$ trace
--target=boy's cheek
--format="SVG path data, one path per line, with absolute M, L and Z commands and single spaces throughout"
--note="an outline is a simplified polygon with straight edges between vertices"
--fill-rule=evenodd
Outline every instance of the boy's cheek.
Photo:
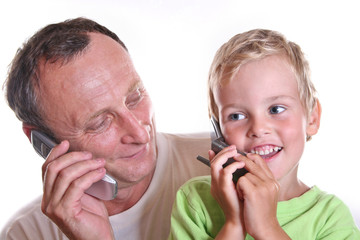
M 298 118 L 295 118 L 288 121 L 284 121 L 280 126 L 279 124 L 279 129 L 278 131 L 282 133 L 283 136 L 287 136 L 287 138 L 293 138 L 297 139 L 302 138 L 306 139 L 306 122 L 301 120 L 298 120 Z
M 230 145 L 232 144 L 236 145 L 239 150 L 246 150 L 241 146 L 245 146 L 246 142 L 246 131 L 243 129 L 239 127 L 235 128 L 227 128 L 222 132 L 225 139 L 226 143 Z

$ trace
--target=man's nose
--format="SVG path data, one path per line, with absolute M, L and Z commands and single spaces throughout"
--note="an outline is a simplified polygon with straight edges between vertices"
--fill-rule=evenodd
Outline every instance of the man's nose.
M 120 122 L 120 128 L 123 129 L 123 134 L 121 138 L 121 142 L 124 144 L 144 144 L 150 141 L 150 139 L 151 123 L 145 122 L 140 120 L 137 116 L 130 112 L 127 112 Z

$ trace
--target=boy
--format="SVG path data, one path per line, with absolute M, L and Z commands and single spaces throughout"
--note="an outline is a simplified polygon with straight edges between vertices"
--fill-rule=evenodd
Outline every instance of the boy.
M 320 190 L 317 186 L 309 187 L 299 180 L 297 176 L 298 165 L 306 142 L 318 131 L 321 114 L 321 106 L 315 95 L 316 91 L 310 80 L 308 64 L 299 46 L 286 40 L 281 34 L 273 31 L 257 29 L 234 36 L 218 50 L 211 67 L 209 77 L 209 113 L 218 120 L 226 142 L 231 145 L 217 154 L 210 150 L 209 155 L 211 163 L 211 176 L 194 178 L 187 183 L 178 191 L 172 214 L 172 224 L 170 238 L 181 239 L 314 239 L 360 239 L 360 232 L 356 226 L 349 210 L 341 200 Z M 248 172 L 234 184 L 232 180 L 232 174 L 237 168 L 245 168 Z M 223 164 L 232 156 L 235 162 L 224 168 Z M 236 149 L 246 152 L 246 157 L 239 154 Z

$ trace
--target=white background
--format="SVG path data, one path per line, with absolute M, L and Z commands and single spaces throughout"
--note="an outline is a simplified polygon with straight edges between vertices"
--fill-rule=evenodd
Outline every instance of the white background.
M 155 106 L 158 131 L 180 133 L 210 130 L 207 114 L 206 81 L 209 67 L 216 50 L 234 34 L 255 28 L 267 28 L 280 31 L 291 40 L 297 42 L 306 54 L 312 70 L 312 77 L 318 91 L 323 108 L 322 124 L 319 132 L 307 146 L 300 165 L 300 178 L 311 186 L 315 184 L 322 189 L 335 194 L 341 198 L 350 206 L 358 225 L 360 225 L 359 175 L 360 159 L 358 151 L 360 143 L 359 110 L 360 96 L 359 91 L 360 45 L 360 17 L 356 1 L 345 0 L 339 1 L 257 1 L 227 0 L 218 1 L 198 0 L 164 1 L 160 0 L 126 1 L 104 0 L 54 1 L 38 0 L 27 1 L 6 0 L 0 2 L 0 83 L 5 80 L 8 66 L 19 46 L 38 29 L 48 24 L 80 16 L 91 18 L 106 26 L 116 33 L 128 47 L 136 68 L 146 85 Z M 15 211 L 42 193 L 41 171 L 42 159 L 36 155 L 21 129 L 21 124 L 7 106 L 2 93 L 0 100 L 1 123 L 0 128 L 1 171 L 0 178 L 0 229 Z

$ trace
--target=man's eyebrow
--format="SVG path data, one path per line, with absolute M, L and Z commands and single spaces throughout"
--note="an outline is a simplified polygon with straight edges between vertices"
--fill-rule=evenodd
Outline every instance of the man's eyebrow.
M 89 124 L 90 122 L 100 116 L 104 113 L 108 111 L 108 109 L 102 109 L 102 110 L 97 112 L 92 115 L 86 120 L 85 125 Z
M 142 81 L 138 80 L 134 81 L 129 87 L 127 93 L 130 93 L 134 91 L 139 88 L 143 87 L 143 85 Z M 108 111 L 108 109 L 103 109 L 99 111 L 90 116 L 86 121 L 86 125 L 87 124 L 101 115 Z
M 137 80 L 133 82 L 129 87 L 127 92 L 130 93 L 139 88 L 142 88 L 143 86 L 143 85 L 142 81 L 138 80 Z

